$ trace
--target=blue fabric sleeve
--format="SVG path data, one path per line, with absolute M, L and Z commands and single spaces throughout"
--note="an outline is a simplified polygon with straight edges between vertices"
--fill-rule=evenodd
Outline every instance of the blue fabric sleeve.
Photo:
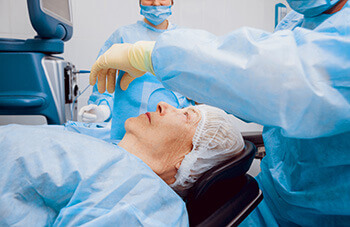
M 164 33 L 157 42 L 152 55 L 153 66 L 157 77 L 167 89 L 176 91 L 196 101 L 214 105 L 245 120 L 255 122 L 265 126 L 280 127 L 284 136 L 300 138 L 312 138 L 339 134 L 350 130 L 350 51 L 343 50 L 350 50 L 350 17 L 334 18 L 318 27 L 318 31 L 298 27 L 292 31 L 287 30 L 270 33 L 255 29 L 243 28 L 235 31 L 223 37 L 218 37 L 204 31 L 198 30 L 180 29 Z M 341 20 L 340 26 L 336 27 L 332 21 Z

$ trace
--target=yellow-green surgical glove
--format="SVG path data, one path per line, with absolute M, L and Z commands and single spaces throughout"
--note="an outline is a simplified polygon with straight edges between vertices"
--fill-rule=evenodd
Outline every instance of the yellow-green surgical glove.
M 135 68 L 141 71 L 145 72 L 149 72 L 155 75 L 154 72 L 152 64 L 151 56 L 155 45 L 155 42 L 149 41 L 139 41 L 138 43 L 137 41 L 129 51 L 129 60 L 131 65 Z M 126 90 L 131 82 L 136 78 L 138 78 L 131 74 L 125 73 L 120 82 L 120 86 L 122 90 Z
M 138 43 L 132 44 L 124 43 L 126 44 L 114 44 L 113 46 L 97 59 L 91 70 L 90 79 L 90 85 L 94 85 L 98 79 L 98 90 L 100 93 L 104 93 L 106 89 L 106 79 L 107 81 L 107 88 L 108 92 L 113 93 L 115 89 L 116 73 L 117 70 L 121 70 L 126 72 L 122 78 L 121 87 L 124 90 L 126 90 L 128 86 L 132 81 L 135 78 L 139 77 L 143 75 L 149 70 L 154 74 L 152 65 L 151 60 L 151 55 L 155 42 L 139 42 Z

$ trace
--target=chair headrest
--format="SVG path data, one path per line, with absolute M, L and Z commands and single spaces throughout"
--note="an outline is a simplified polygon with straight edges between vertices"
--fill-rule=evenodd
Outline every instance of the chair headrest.
M 194 199 L 199 197 L 206 192 L 208 188 L 216 182 L 222 180 L 228 179 L 232 179 L 245 174 L 249 169 L 255 156 L 257 150 L 255 146 L 252 142 L 245 140 L 245 148 L 240 154 L 213 168 L 208 171 L 199 178 L 195 184 L 189 191 L 187 198 L 191 198 Z

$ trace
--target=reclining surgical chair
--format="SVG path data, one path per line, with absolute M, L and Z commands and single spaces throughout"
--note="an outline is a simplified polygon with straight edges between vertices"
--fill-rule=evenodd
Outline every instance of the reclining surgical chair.
M 246 173 L 249 169 L 255 156 L 257 150 L 254 144 L 246 140 L 244 151 L 238 156 L 210 170 L 203 175 L 190 190 L 185 200 L 187 204 L 190 226 L 238 226 L 255 208 L 262 200 L 263 196 L 255 179 Z

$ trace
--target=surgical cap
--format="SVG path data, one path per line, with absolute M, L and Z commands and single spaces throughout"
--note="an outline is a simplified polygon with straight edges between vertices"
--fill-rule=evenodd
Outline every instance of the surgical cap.
M 208 105 L 199 105 L 195 107 L 201 112 L 201 119 L 196 129 L 195 135 L 192 140 L 193 148 L 191 152 L 186 155 L 181 164 L 175 177 L 176 181 L 171 186 L 180 196 L 185 196 L 187 192 L 187 189 L 191 188 L 198 178 L 202 176 L 207 171 L 213 167 L 233 157 L 242 151 L 244 147 L 244 142 L 239 130 L 236 128 L 234 118 L 233 116 L 228 114 L 222 110 Z

